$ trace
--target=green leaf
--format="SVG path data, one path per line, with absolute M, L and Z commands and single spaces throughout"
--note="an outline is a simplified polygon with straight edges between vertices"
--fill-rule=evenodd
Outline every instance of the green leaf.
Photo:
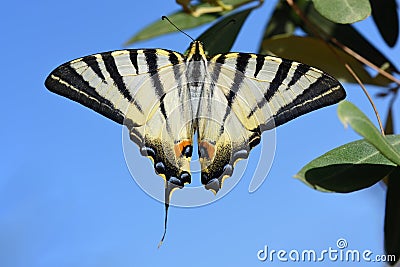
M 385 214 L 384 232 L 385 242 L 385 251 L 387 255 L 395 255 L 396 259 L 388 264 L 393 265 L 396 263 L 400 256 L 400 198 L 399 199 L 400 191 L 400 168 L 396 168 L 396 170 L 391 173 L 388 178 L 388 184 L 386 197 Z
M 235 40 L 249 14 L 250 14 L 253 8 L 249 8 L 239 12 L 226 16 L 221 20 L 212 26 L 199 36 L 197 40 L 201 41 L 204 45 L 204 49 L 208 52 L 209 55 L 213 55 L 221 53 L 225 53 L 229 52 L 234 43 Z
M 363 20 L 371 14 L 371 8 L 370 4 L 368 0 L 313 0 L 314 5 L 317 11 L 322 15 L 328 19 L 334 22 L 344 24 L 348 24 Z
M 169 33 L 176 32 L 175 28 L 167 22 L 161 19 L 161 16 L 160 19 L 146 27 L 132 37 L 124 44 L 125 46 L 130 45 L 136 42 L 145 40 Z M 167 16 L 176 26 L 182 30 L 193 28 L 210 22 L 216 19 L 221 16 L 218 14 L 205 14 L 199 17 L 194 17 L 181 11 L 175 13 Z
M 290 35 L 278 35 L 263 41 L 261 53 L 270 54 L 304 63 L 321 69 L 343 82 L 357 83 L 353 77 L 344 66 L 344 65 L 326 44 L 323 40 L 311 37 L 302 37 Z M 392 82 L 388 79 L 382 79 L 378 80 L 371 77 L 369 73 L 364 68 L 363 64 L 358 61 L 346 53 L 334 47 L 333 48 L 340 57 L 351 66 L 363 83 L 384 86 Z
M 389 106 L 388 113 L 385 124 L 384 129 L 385 134 L 393 134 L 394 132 L 393 120 L 392 109 L 393 109 L 392 106 Z
M 397 9 L 397 5 L 395 0 L 369 0 L 372 8 L 372 15 L 373 19 L 378 28 L 381 35 L 389 47 L 393 47 L 396 43 L 398 38 L 399 30 L 399 26 Z
M 290 18 L 288 15 L 291 11 L 291 8 L 284 2 L 279 1 L 277 4 L 271 17 L 267 24 L 264 32 L 263 41 L 272 37 L 276 35 L 287 34 L 292 34 L 295 30 L 296 26 L 294 22 Z M 263 51 L 263 46 L 260 46 L 259 52 Z
M 384 126 L 384 131 L 386 135 L 393 134 L 394 134 L 394 128 L 393 117 L 392 113 L 394 101 L 396 99 L 396 95 L 393 95 L 393 96 L 390 102 L 389 103 L 388 112 Z M 388 182 L 388 177 L 384 177 L 386 178 L 382 180 L 387 186 Z
M 184 30 L 193 28 L 209 23 L 226 14 L 232 11 L 221 12 L 217 13 L 210 13 L 204 14 L 198 17 L 195 17 L 182 11 L 179 11 L 172 14 L 168 15 L 168 17 L 179 29 Z M 170 26 L 168 22 L 161 20 L 161 13 L 160 19 L 144 28 L 132 37 L 127 41 L 125 42 L 124 46 L 130 45 L 136 42 L 145 40 L 149 39 L 169 33 L 178 31 L 171 25 Z M 230 5 L 239 5 L 242 3 L 246 2 L 246 0 L 225 0 L 223 4 Z M 193 6 L 195 8 L 203 8 L 210 7 L 210 3 L 202 3 Z
M 302 168 L 294 177 L 298 179 L 315 189 L 322 191 L 346 193 L 366 188 L 374 184 L 379 181 L 395 169 L 396 165 L 381 154 L 375 147 L 365 140 L 359 140 L 344 145 L 334 149 L 315 159 Z M 387 136 L 387 141 L 400 153 L 400 135 Z
M 303 0 L 299 0 L 298 6 L 306 15 L 308 20 L 322 29 L 324 33 L 335 38 L 343 44 L 350 48 L 360 55 L 379 67 L 384 68 L 388 73 L 398 72 L 394 64 L 373 45 L 366 39 L 353 27 L 351 25 L 334 23 L 319 14 L 315 9 L 311 1 Z M 305 31 L 309 36 L 314 36 L 313 31 L 306 26 L 298 17 L 292 13 L 290 13 L 291 19 Z
M 346 127 L 348 123 L 357 133 L 358 133 L 374 146 L 387 158 L 399 166 L 400 166 L 400 154 L 387 140 L 378 130 L 368 118 L 365 114 L 360 111 L 356 106 L 351 103 L 347 101 L 343 101 L 338 104 L 338 114 L 339 118 Z

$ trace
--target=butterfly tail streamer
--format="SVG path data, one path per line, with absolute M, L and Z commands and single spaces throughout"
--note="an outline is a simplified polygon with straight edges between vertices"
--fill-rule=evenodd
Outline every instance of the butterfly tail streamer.
M 165 214 L 164 227 L 164 231 L 161 239 L 158 245 L 158 249 L 163 243 L 164 239 L 166 235 L 167 227 L 168 211 L 169 207 L 170 197 L 175 188 L 181 188 L 181 187 L 167 181 L 166 183 L 165 190 Z
M 167 229 L 167 221 L 168 213 L 169 203 L 165 202 L 165 214 L 164 227 L 164 231 L 161 239 L 158 245 L 158 248 L 160 248 L 160 247 L 163 243 L 166 233 Z M 167 189 L 166 190 L 167 192 Z

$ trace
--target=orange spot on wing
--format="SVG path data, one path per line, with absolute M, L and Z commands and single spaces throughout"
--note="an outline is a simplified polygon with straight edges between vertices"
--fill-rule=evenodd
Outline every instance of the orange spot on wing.
M 215 153 L 215 149 L 214 145 L 213 145 L 206 141 L 203 141 L 199 143 L 199 147 L 200 146 L 206 149 L 208 155 L 211 160 L 213 158 Z
M 191 145 L 192 145 L 192 141 L 187 139 L 188 140 L 183 140 L 180 142 L 174 145 L 174 150 L 176 157 L 180 157 L 181 156 L 183 151 L 186 146 Z

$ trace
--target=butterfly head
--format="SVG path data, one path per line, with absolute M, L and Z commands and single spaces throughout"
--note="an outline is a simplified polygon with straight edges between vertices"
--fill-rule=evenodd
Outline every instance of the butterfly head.
M 202 42 L 198 41 L 195 41 L 191 42 L 189 50 L 187 57 L 187 61 L 207 61 L 206 53 L 205 52 Z

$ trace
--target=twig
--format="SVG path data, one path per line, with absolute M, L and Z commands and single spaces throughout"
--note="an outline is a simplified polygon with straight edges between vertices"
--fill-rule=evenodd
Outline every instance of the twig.
M 350 48 L 346 46 L 341 43 L 335 38 L 329 36 L 331 42 L 333 43 L 340 48 L 345 52 L 353 57 L 360 62 L 370 67 L 378 72 L 378 73 L 399 85 L 400 85 L 400 80 L 395 77 L 386 71 L 380 68 L 354 51 Z
M 296 13 L 310 29 L 313 33 L 317 37 L 324 41 L 324 42 L 328 47 L 343 64 L 348 71 L 357 82 L 360 86 L 367 97 L 375 113 L 382 135 L 384 135 L 384 131 L 382 123 L 380 117 L 379 113 L 370 95 L 366 89 L 362 82 L 347 62 L 345 62 L 329 43 L 327 43 L 323 37 L 320 32 L 324 32 L 319 27 L 308 20 L 307 18 L 297 5 L 291 0 L 285 0 L 293 9 Z M 374 65 L 364 58 L 345 46 L 341 44 L 340 48 L 350 55 L 357 59 L 362 58 L 367 62 Z M 326 34 L 325 34 L 334 44 L 338 43 L 340 44 L 337 40 Z M 391 76 L 391 75 L 384 71 L 373 65 L 380 70 L 379 71 L 381 74 L 381 71 Z M 343 49 L 343 48 L 347 48 L 347 51 Z M 336 41 L 332 41 L 333 38 Z M 395 80 L 397 79 L 392 76 Z
M 344 63 L 346 68 L 353 77 L 354 77 L 361 87 L 363 91 L 367 97 L 373 108 L 376 115 L 377 119 L 382 135 L 385 135 L 385 131 L 384 131 L 382 123 L 380 117 L 379 113 L 370 95 L 366 89 L 364 85 L 357 75 L 356 75 L 351 67 L 346 63 Z

